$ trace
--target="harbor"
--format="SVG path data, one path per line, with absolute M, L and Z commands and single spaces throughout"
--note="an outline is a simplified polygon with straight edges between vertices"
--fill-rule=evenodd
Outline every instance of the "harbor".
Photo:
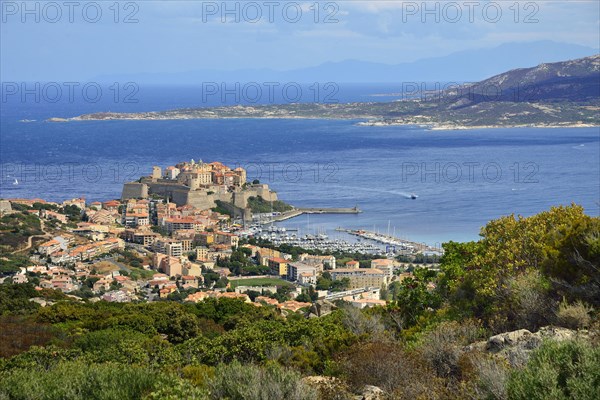
M 395 236 L 395 227 L 392 234 L 388 225 L 388 234 L 378 233 L 375 228 L 371 231 L 363 229 L 351 229 L 339 227 L 328 229 L 310 225 L 310 214 L 358 214 L 362 212 L 357 206 L 351 208 L 295 208 L 289 211 L 254 214 L 252 223 L 239 232 L 242 236 L 249 236 L 259 239 L 268 241 L 276 245 L 288 245 L 327 252 L 356 252 L 366 254 L 374 254 L 391 256 L 423 254 L 442 255 L 443 249 L 419 242 L 401 238 Z M 282 224 L 282 222 L 302 215 L 306 213 L 306 226 L 295 224 Z
M 377 232 L 364 230 L 360 229 L 356 230 L 337 227 L 336 231 L 345 233 L 364 239 L 372 241 L 385 245 L 387 249 L 395 253 L 421 253 L 442 254 L 444 250 L 426 244 L 398 238 L 388 234 L 382 234 Z

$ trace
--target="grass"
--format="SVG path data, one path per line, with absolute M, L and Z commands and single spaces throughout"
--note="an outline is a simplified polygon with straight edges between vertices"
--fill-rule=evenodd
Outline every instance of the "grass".
M 289 282 L 282 279 L 274 278 L 251 278 L 247 279 L 229 279 L 230 284 L 234 288 L 240 286 L 292 286 L 292 283 Z
M 92 268 L 96 270 L 98 274 L 104 274 L 115 271 L 119 270 L 119 267 L 114 264 L 110 262 L 105 261 L 102 261 L 92 264 Z

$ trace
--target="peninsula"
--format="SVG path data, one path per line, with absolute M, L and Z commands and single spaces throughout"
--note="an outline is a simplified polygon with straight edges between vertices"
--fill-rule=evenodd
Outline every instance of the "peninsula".
M 419 125 L 437 129 L 462 129 L 508 127 L 588 127 L 600 125 L 600 54 L 590 57 L 548 64 L 542 64 L 536 67 L 512 70 L 477 83 L 458 85 L 438 91 L 426 91 L 403 95 L 403 100 L 391 102 L 315 103 L 300 103 L 257 105 L 244 105 L 183 109 L 132 113 L 102 112 L 82 115 L 70 118 L 50 118 L 50 122 L 125 120 L 231 119 L 238 118 L 273 119 L 335 119 L 362 120 L 358 124 L 370 126 L 403 125 Z

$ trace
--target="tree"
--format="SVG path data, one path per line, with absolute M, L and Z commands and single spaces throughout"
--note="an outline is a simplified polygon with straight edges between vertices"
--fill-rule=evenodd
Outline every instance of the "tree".
M 510 320 L 514 302 L 506 300 L 506 293 L 513 281 L 524 283 L 523 277 L 537 271 L 538 282 L 529 281 L 529 288 L 537 288 L 537 292 L 553 289 L 548 294 L 556 298 L 565 297 L 572 301 L 580 299 L 594 305 L 600 304 L 600 223 L 600 219 L 586 216 L 580 206 L 573 205 L 566 207 L 554 207 L 549 210 L 530 217 L 506 216 L 490 222 L 481 230 L 482 240 L 476 243 L 454 244 L 444 244 L 445 252 L 440 265 L 444 275 L 440 278 L 440 292 L 451 300 L 454 310 L 459 313 L 470 312 L 475 316 L 501 325 Z
M 414 325 L 427 310 L 438 308 L 441 304 L 441 298 L 438 292 L 430 289 L 429 285 L 436 277 L 437 273 L 428 269 L 419 269 L 415 270 L 414 275 L 403 280 L 397 284 L 390 286 L 393 300 L 389 307 L 391 313 L 395 314 L 399 328 L 406 328 Z

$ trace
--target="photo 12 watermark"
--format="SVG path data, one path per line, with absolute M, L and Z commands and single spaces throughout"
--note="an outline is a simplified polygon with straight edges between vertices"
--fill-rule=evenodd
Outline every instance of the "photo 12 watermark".
M 108 22 L 116 24 L 135 24 L 139 23 L 140 2 L 136 1 L 24 1 L 4 1 L 0 1 L 0 20 L 4 23 L 24 23 L 46 24 L 69 23 L 84 23 L 95 24 L 103 22 Z
M 108 102 L 119 103 L 138 103 L 139 99 L 138 94 L 140 89 L 137 83 L 133 82 L 102 84 L 97 82 L 16 82 L 2 82 L 0 97 L 2 103 L 14 102 L 29 103 L 57 103 L 62 102 L 73 103 L 78 102 L 93 103 L 97 103 L 103 100 Z
M 275 104 L 298 103 L 338 103 L 339 100 L 337 96 L 340 89 L 338 83 L 332 82 L 304 84 L 296 82 L 278 82 L 272 81 L 258 82 L 254 81 L 250 82 L 203 82 L 201 85 L 201 100 L 203 104 L 210 103 L 220 103 L 224 105 L 245 103 L 250 104 Z
M 315 24 L 334 24 L 339 22 L 340 8 L 338 2 L 318 2 L 272 1 L 202 1 L 198 3 L 201 9 L 201 18 L 203 23 L 215 22 L 226 23 L 247 23 L 251 24 L 264 23 L 289 23 L 294 24 L 304 22 Z
M 413 22 L 426 23 L 449 24 L 485 22 L 490 23 L 510 22 L 515 23 L 532 24 L 539 23 L 539 14 L 540 8 L 538 2 L 530 1 L 400 1 L 401 23 L 409 23 Z
M 539 165 L 534 162 L 520 162 L 516 161 L 509 164 L 503 164 L 494 161 L 488 162 L 471 161 L 451 162 L 432 162 L 403 162 L 400 167 L 400 179 L 402 183 L 415 183 L 424 184 L 433 183 L 437 184 L 442 183 L 450 184 L 467 183 L 485 183 L 489 184 L 498 183 L 502 181 L 508 181 L 520 184 L 530 184 L 539 183 L 538 175 L 540 170 Z
M 447 82 L 423 81 L 419 82 L 415 81 L 402 82 L 400 92 L 388 94 L 394 96 L 401 100 L 415 100 L 434 103 L 439 102 L 457 100 L 462 98 L 476 102 L 500 101 L 515 102 L 530 102 L 544 99 L 543 98 L 544 91 L 540 89 L 539 85 L 516 83 L 518 84 L 507 84 L 503 83 L 499 80 L 491 80 L 480 82 Z
M 0 185 L 6 189 L 12 186 L 46 183 L 52 184 L 103 183 L 125 183 L 137 180 L 140 176 L 141 170 L 139 164 L 134 162 L 116 163 L 109 165 L 105 165 L 98 163 L 84 163 L 67 162 L 63 163 L 52 163 L 48 164 L 34 163 L 0 163 Z
M 279 182 L 293 183 L 322 184 L 335 184 L 339 183 L 340 175 L 339 177 L 340 167 L 338 163 L 325 161 L 321 162 L 306 163 L 292 162 L 270 162 L 257 161 L 236 164 L 236 168 L 243 168 L 246 172 L 249 182 L 258 181 L 258 182 L 271 184 Z
M 152 176 L 147 166 L 142 166 L 136 162 L 130 162 L 109 164 L 65 162 L 44 164 L 40 163 L 0 163 L 0 185 L 4 188 L 20 185 L 45 183 L 54 184 L 100 183 L 105 184 L 122 184 L 137 181 L 141 178 Z M 339 183 L 339 165 L 334 162 L 315 162 L 311 163 L 250 161 L 252 162 L 238 163 L 231 169 L 243 168 L 246 173 L 248 183 L 258 182 L 266 184 L 286 183 L 331 184 Z M 169 178 L 166 173 L 159 179 L 177 180 L 177 178 Z

